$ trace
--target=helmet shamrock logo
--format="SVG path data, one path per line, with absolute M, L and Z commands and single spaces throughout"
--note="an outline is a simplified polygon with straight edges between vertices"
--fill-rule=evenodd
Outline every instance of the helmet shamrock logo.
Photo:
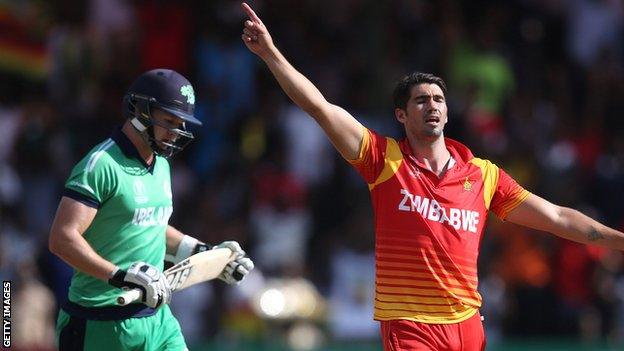
M 194 106 L 195 101 L 195 97 L 193 89 L 191 85 L 185 85 L 180 88 L 180 93 L 187 98 L 187 103 L 193 104 Z

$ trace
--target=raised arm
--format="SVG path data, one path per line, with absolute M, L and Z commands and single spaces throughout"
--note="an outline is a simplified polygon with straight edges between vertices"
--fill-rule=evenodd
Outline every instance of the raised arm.
M 506 219 L 510 222 L 532 228 L 549 232 L 566 239 L 585 244 L 594 244 L 614 249 L 624 250 L 624 233 L 608 227 L 600 223 L 578 211 L 570 208 L 555 205 L 544 199 L 538 196 L 531 194 L 527 199 L 516 208 L 509 213 Z
M 266 27 L 250 6 L 242 2 L 242 7 L 248 17 L 244 24 L 242 39 L 248 48 L 265 62 L 283 90 L 294 103 L 315 119 L 328 136 L 335 147 L 345 159 L 352 160 L 357 158 L 364 131 L 364 127 L 350 114 L 346 110 L 327 101 L 319 90 L 303 75 L 292 66 L 276 47 Z
M 53 223 L 51 228 L 49 240 L 49 247 L 50 251 L 78 270 L 105 281 L 111 278 L 111 273 L 116 270 L 116 266 L 96 253 L 82 235 L 90 225 L 97 212 L 97 210 L 67 197 L 63 197 L 60 203 Z

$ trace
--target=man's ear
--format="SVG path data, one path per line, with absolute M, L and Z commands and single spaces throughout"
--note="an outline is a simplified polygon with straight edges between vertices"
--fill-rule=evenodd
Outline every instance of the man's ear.
M 406 111 L 400 108 L 396 108 L 394 111 L 395 117 L 400 123 L 404 124 L 407 118 Z

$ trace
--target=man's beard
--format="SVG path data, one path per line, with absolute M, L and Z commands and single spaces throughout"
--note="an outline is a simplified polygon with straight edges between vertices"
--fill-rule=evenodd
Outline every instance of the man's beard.
M 426 137 L 430 138 L 439 137 L 443 134 L 443 129 L 441 128 L 435 128 L 431 129 L 425 129 L 422 133 L 423 136 Z

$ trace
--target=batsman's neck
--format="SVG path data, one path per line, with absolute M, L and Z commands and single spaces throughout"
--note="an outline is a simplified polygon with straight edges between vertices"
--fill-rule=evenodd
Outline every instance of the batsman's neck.
M 151 165 L 154 159 L 154 154 L 151 148 L 147 142 L 131 124 L 129 121 L 126 121 L 122 128 L 122 132 L 127 136 L 138 151 L 140 156 L 147 163 L 145 164 Z

